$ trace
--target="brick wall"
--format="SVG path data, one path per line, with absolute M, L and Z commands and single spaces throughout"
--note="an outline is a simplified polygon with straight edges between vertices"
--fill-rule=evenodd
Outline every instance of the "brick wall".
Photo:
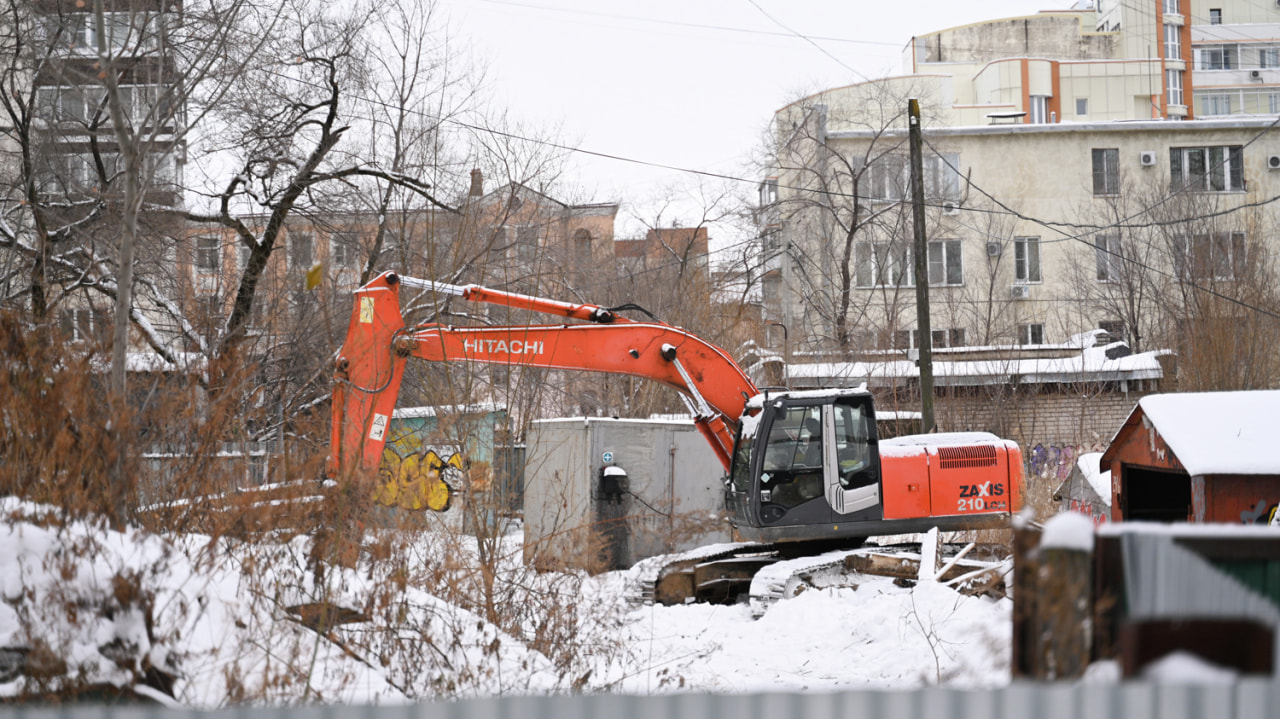
M 986 431 L 1016 441 L 1025 448 L 1039 444 L 1047 446 L 1077 446 L 1101 444 L 1105 446 L 1126 419 L 1140 398 L 1149 392 L 1127 392 L 1090 389 L 1086 392 L 1017 390 L 1006 388 L 993 388 L 989 393 L 938 396 L 935 400 L 935 417 L 941 431 Z M 918 400 L 896 401 L 892 397 L 878 398 L 877 409 L 887 409 L 919 410 Z

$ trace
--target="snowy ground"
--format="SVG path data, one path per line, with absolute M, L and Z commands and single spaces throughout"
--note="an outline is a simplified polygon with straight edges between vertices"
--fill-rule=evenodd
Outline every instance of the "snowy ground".
M 78 523 L 62 526 L 40 519 L 43 509 L 9 499 L 0 502 L 0 591 L 0 695 L 10 696 L 79 683 L 139 687 L 147 672 L 171 684 L 172 703 L 207 708 L 238 704 L 409 702 L 432 698 L 587 691 L 642 694 L 678 691 L 746 692 L 914 687 L 939 684 L 966 687 L 1002 686 L 1008 679 L 1011 601 L 966 597 L 936 583 L 905 588 L 884 577 L 857 577 L 854 586 L 811 590 L 775 605 L 755 621 L 746 605 L 631 606 L 622 601 L 625 574 L 579 575 L 538 574 L 520 565 L 520 535 L 507 536 L 489 610 L 469 611 L 425 591 L 422 587 L 467 587 L 469 549 L 444 551 L 441 537 L 423 536 L 407 539 L 390 561 L 315 574 L 306 567 L 307 540 L 275 545 L 251 545 L 192 536 L 160 537 Z M 323 633 L 307 629 L 287 608 L 324 598 L 364 616 Z M 163 693 L 144 686 L 138 691 L 168 702 Z M 446 553 L 454 558 L 448 572 L 438 566 Z

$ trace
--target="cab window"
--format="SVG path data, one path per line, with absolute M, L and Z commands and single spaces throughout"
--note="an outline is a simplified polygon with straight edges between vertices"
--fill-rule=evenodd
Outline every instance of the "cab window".
M 823 448 L 821 406 L 792 407 L 776 414 L 767 440 L 761 475 L 761 489 L 770 491 L 770 501 L 785 507 L 791 507 L 823 495 Z

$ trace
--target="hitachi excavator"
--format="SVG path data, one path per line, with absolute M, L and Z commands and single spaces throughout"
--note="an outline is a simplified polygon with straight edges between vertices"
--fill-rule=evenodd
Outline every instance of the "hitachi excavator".
M 878 440 L 872 396 L 865 388 L 801 391 L 759 390 L 727 353 L 682 329 L 657 321 L 635 321 L 602 306 L 566 303 L 469 285 L 463 286 L 410 278 L 387 271 L 354 292 L 355 301 L 344 345 L 335 361 L 329 477 L 376 477 L 408 357 L 634 375 L 666 384 L 684 397 L 697 427 L 725 467 L 725 510 L 737 534 L 746 542 L 818 546 L 860 541 L 868 536 L 920 532 L 936 527 L 943 531 L 1005 527 L 1019 507 L 1023 465 L 1017 444 L 986 433 L 931 434 Z M 402 287 L 558 316 L 575 322 L 541 325 L 458 327 L 436 324 L 405 326 L 398 298 Z M 446 497 L 427 503 L 438 509 Z

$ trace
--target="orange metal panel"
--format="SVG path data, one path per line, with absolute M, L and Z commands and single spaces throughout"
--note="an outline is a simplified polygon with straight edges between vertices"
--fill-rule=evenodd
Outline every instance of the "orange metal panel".
M 1014 501 L 1015 490 L 1011 485 L 1008 453 L 1004 448 L 991 445 L 976 445 L 969 447 L 951 447 L 929 448 L 931 506 L 936 515 L 958 515 L 990 513 L 994 511 L 1009 511 Z
M 894 453 L 882 456 L 882 481 L 884 518 L 889 519 L 901 519 L 931 517 L 930 506 L 929 477 L 928 458 L 922 446 L 918 452 L 908 453 L 895 449 Z

